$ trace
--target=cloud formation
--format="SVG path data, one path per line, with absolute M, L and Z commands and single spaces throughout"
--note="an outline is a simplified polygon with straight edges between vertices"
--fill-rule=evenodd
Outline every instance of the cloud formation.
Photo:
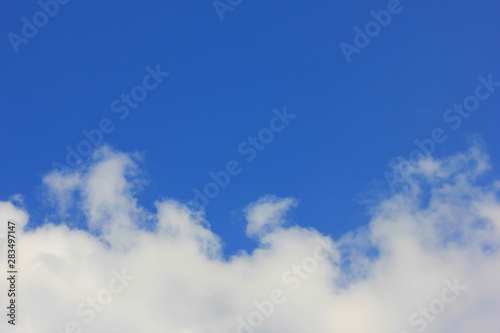
M 487 155 L 477 144 L 466 152 L 443 159 L 428 158 L 406 171 L 408 176 L 397 192 L 371 206 L 371 223 L 336 240 L 306 226 L 286 224 L 286 212 L 297 204 L 296 199 L 265 196 L 243 209 L 247 215 L 247 236 L 258 238 L 258 247 L 250 253 L 242 252 L 224 260 L 221 238 L 211 231 L 203 212 L 174 200 L 166 199 L 156 202 L 156 212 L 150 212 L 138 205 L 136 196 L 143 183 L 138 162 L 141 157 L 102 148 L 94 154 L 91 164 L 71 173 L 53 171 L 44 178 L 47 194 L 59 206 L 57 218 L 34 229 L 27 229 L 19 235 L 20 276 L 19 283 L 19 322 L 11 331 L 21 333 L 100 332 L 197 333 L 233 332 L 348 332 L 352 333 L 451 332 L 457 333 L 496 332 L 500 302 L 498 279 L 500 275 L 500 206 L 499 199 L 500 181 L 485 181 L 490 166 Z M 17 200 L 0 202 L 0 217 L 17 221 L 19 229 L 28 223 L 28 213 Z M 70 226 L 78 213 L 87 225 L 83 230 Z M 0 253 L 0 263 L 7 261 L 3 249 Z M 6 295 L 1 293 L 0 304 L 6 304 Z M 0 289 L 5 291 L 6 281 L 0 281 Z
M 271 231 L 285 222 L 284 218 L 287 211 L 291 208 L 297 205 L 297 201 L 292 198 L 279 198 L 273 195 L 265 195 L 255 202 L 249 205 L 245 208 L 246 218 L 248 222 L 246 230 L 247 235 L 250 236 L 266 233 Z

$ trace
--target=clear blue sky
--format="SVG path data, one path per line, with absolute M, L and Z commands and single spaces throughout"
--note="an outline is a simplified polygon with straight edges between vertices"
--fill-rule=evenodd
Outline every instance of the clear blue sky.
M 366 223 L 365 209 L 358 199 L 373 187 L 389 189 L 383 176 L 391 159 L 400 155 L 407 158 L 416 147 L 414 140 L 429 138 L 434 128 L 442 128 L 449 139 L 437 145 L 434 155 L 438 157 L 464 150 L 471 135 L 481 135 L 498 174 L 500 162 L 499 131 L 500 88 L 494 92 L 455 130 L 443 118 L 446 110 L 475 92 L 479 75 L 500 82 L 500 19 L 500 4 L 496 1 L 403 1 L 389 23 L 347 62 L 339 45 L 343 42 L 354 45 L 355 25 L 363 29 L 373 18 L 370 12 L 388 8 L 388 1 L 243 1 L 220 18 L 211 1 L 72 1 L 62 6 L 34 36 L 14 47 L 8 36 L 11 32 L 22 37 L 23 16 L 33 23 L 33 15 L 42 9 L 36 2 L 10 1 L 0 3 L 1 21 L 0 154 L 1 158 L 0 201 L 20 192 L 24 196 L 34 224 L 42 223 L 45 210 L 39 191 L 42 176 L 51 170 L 54 160 L 64 165 L 67 145 L 74 149 L 84 137 L 81 131 L 97 128 L 101 119 L 110 118 L 115 129 L 102 140 L 119 151 L 144 153 L 144 168 L 149 181 L 140 197 L 141 204 L 151 209 L 154 200 L 166 196 L 188 202 L 193 196 L 193 188 L 201 188 L 211 180 L 209 173 L 225 169 L 228 161 L 237 160 L 242 169 L 207 207 L 207 217 L 214 231 L 222 237 L 229 252 L 253 246 L 244 233 L 244 223 L 238 211 L 264 194 L 299 198 L 300 204 L 294 211 L 293 220 L 335 236 Z M 285 105 L 289 113 L 297 115 L 249 164 L 238 150 L 239 144 L 269 125 L 274 109 L 282 110 Z M 156 65 L 169 74 L 122 120 L 120 112 L 113 112 L 111 104 L 123 94 L 129 94 Z

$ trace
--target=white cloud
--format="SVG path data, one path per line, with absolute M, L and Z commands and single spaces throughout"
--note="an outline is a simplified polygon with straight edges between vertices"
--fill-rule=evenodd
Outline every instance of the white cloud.
M 287 211 L 291 208 L 297 206 L 297 201 L 292 198 L 279 198 L 273 195 L 266 195 L 258 200 L 258 201 L 249 205 L 245 208 L 246 216 L 248 223 L 246 230 L 247 236 L 252 236 L 265 233 L 271 231 L 285 222 L 284 218 Z
M 48 191 L 61 205 L 74 207 L 85 215 L 90 232 L 70 228 L 65 223 L 47 224 L 19 234 L 19 322 L 8 331 L 23 333 L 63 332 L 67 323 L 75 322 L 83 332 L 177 332 L 188 333 L 237 332 L 238 317 L 246 321 L 257 311 L 254 301 L 265 305 L 273 290 L 282 290 L 285 299 L 253 332 L 344 332 L 359 333 L 416 332 L 425 326 L 420 311 L 438 302 L 446 286 L 445 280 L 457 280 L 468 287 L 440 315 L 427 321 L 426 332 L 465 333 L 476 332 L 497 332 L 500 309 L 500 289 L 497 284 L 500 273 L 500 210 L 498 181 L 479 185 L 475 180 L 489 168 L 487 157 L 481 149 L 474 147 L 467 152 L 441 160 L 431 159 L 424 161 L 414 169 L 399 192 L 373 206 L 370 225 L 334 240 L 307 226 L 285 227 L 285 213 L 297 203 L 294 199 L 265 196 L 247 207 L 247 235 L 259 238 L 259 247 L 249 254 L 244 252 L 225 260 L 222 255 L 221 239 L 211 231 L 203 214 L 173 200 L 163 200 L 156 203 L 157 212 L 149 212 L 137 204 L 135 194 L 142 181 L 136 157 L 106 149 L 98 150 L 90 167 L 68 174 L 51 174 L 44 178 Z M 115 274 L 123 271 L 134 277 L 120 292 L 112 293 L 112 302 L 94 310 L 86 303 L 104 297 Z M 11 202 L 0 202 L 1 220 L 15 219 L 21 228 L 28 222 L 28 212 Z M 321 253 L 327 260 L 317 260 L 317 267 L 308 272 L 307 265 Z M 6 294 L 1 292 L 0 303 L 6 304 Z M 3 249 L 0 253 L 2 266 L 6 259 Z M 61 220 L 68 220 L 68 214 L 61 211 Z M 0 290 L 5 290 L 6 281 L 1 279 Z M 148 223 L 154 223 L 154 228 L 143 227 Z M 77 307 L 87 315 L 76 314 Z M 419 324 L 410 325 L 409 317 Z

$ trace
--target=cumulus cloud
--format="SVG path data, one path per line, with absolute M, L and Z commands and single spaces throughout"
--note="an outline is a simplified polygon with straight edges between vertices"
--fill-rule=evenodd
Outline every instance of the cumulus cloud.
M 243 252 L 225 259 L 220 237 L 213 233 L 203 213 L 174 200 L 167 199 L 156 202 L 156 211 L 150 212 L 137 204 L 136 195 L 142 182 L 137 156 L 104 148 L 96 152 L 90 165 L 70 173 L 53 172 L 43 179 L 48 192 L 60 208 L 60 219 L 20 233 L 19 317 L 15 327 L 9 327 L 10 331 L 24 333 L 73 332 L 158 332 L 201 333 L 224 332 L 348 332 L 352 333 L 423 332 L 497 332 L 500 309 L 500 289 L 497 285 L 500 274 L 499 233 L 500 223 L 499 182 L 485 180 L 489 164 L 487 156 L 480 147 L 474 146 L 467 152 L 443 159 L 427 159 L 412 167 L 397 193 L 372 205 L 370 224 L 334 240 L 311 227 L 286 224 L 286 212 L 298 203 L 295 199 L 266 196 L 244 208 L 248 221 L 247 234 L 258 239 L 258 247 L 250 253 Z M 15 201 L 0 202 L 0 217 L 17 221 L 20 229 L 29 221 L 28 212 Z M 75 229 L 66 222 L 76 210 L 84 215 L 87 230 Z M 6 306 L 6 294 L 0 293 L 0 303 Z M 3 249 L 0 253 L 0 263 L 7 261 Z M 6 280 L 1 279 L 0 290 L 6 290 Z
M 285 213 L 291 208 L 297 205 L 297 201 L 292 198 L 279 198 L 273 195 L 266 195 L 255 202 L 249 205 L 245 208 L 246 218 L 248 222 L 246 232 L 248 236 L 252 236 L 265 233 L 271 231 L 285 222 Z

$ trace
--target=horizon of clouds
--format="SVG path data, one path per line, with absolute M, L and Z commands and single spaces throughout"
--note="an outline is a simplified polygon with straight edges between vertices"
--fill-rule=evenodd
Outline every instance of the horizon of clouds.
M 381 332 L 497 332 L 496 315 L 500 309 L 500 293 L 496 277 L 500 276 L 500 181 L 483 181 L 491 167 L 485 149 L 476 141 L 467 151 L 444 158 L 427 157 L 405 172 L 409 175 L 394 193 L 370 205 L 370 224 L 334 239 L 309 226 L 290 223 L 287 213 L 299 203 L 297 199 L 266 194 L 242 209 L 247 219 L 246 234 L 258 242 L 252 252 L 243 251 L 225 258 L 223 240 L 211 231 L 203 211 L 185 203 L 166 198 L 155 202 L 156 212 L 151 212 L 138 204 L 137 197 L 145 182 L 139 165 L 141 155 L 116 151 L 106 146 L 94 152 L 90 163 L 71 172 L 52 171 L 43 178 L 44 192 L 57 209 L 43 225 L 21 231 L 29 223 L 29 212 L 24 208 L 20 194 L 0 203 L 0 215 L 4 221 L 9 219 L 17 222 L 19 237 L 19 321 L 13 331 L 25 333 L 66 332 L 230 332 Z M 74 219 L 85 220 L 86 229 L 74 228 Z M 443 303 L 445 307 L 439 315 L 432 314 L 433 306 Z M 465 286 L 455 294 L 449 284 Z M 6 262 L 5 251 L 0 251 L 0 262 Z M 6 295 L 0 294 L 0 304 L 6 304 Z M 5 237 L 0 230 L 0 242 L 5 243 Z M 3 279 L 0 283 L 2 291 L 6 283 Z M 400 161 L 394 168 L 403 167 Z

